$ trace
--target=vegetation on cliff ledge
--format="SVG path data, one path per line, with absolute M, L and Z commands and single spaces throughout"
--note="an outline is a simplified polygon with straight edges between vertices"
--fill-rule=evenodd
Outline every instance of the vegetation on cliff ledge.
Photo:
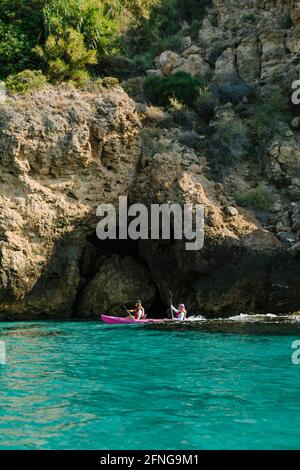
M 146 63 L 152 60 L 155 54 L 169 46 L 178 44 L 182 22 L 189 21 L 193 16 L 193 21 L 203 18 L 206 6 L 211 2 L 206 0 L 38 0 L 0 0 L 0 78 L 4 78 L 11 74 L 15 74 L 26 69 L 42 69 L 51 81 L 72 80 L 81 74 L 80 85 L 84 76 L 87 78 L 87 65 L 100 63 L 102 57 L 121 53 L 127 55 L 131 63 L 131 69 L 133 64 Z M 95 71 L 91 66 L 89 71 L 92 75 Z M 78 57 L 73 58 L 76 50 Z

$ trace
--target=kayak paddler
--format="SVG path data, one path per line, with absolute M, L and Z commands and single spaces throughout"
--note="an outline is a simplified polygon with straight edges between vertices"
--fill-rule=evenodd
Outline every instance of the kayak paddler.
M 135 309 L 131 310 L 128 310 L 128 312 L 133 313 L 134 317 L 134 319 L 137 321 L 146 318 L 145 311 L 142 305 L 142 304 L 141 300 L 137 300 L 135 305 Z
M 171 311 L 175 313 L 175 317 L 177 320 L 181 320 L 183 321 L 185 320 L 187 316 L 187 312 L 184 304 L 179 304 L 178 309 L 176 309 L 172 304 L 171 307 Z

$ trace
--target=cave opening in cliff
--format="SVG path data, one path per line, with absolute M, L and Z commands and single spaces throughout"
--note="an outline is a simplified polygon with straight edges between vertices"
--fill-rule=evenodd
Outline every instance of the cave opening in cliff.
M 95 232 L 87 236 L 85 245 L 83 249 L 80 265 L 80 274 L 81 280 L 73 310 L 73 317 L 81 317 L 80 305 L 82 305 L 82 300 L 88 287 L 98 274 L 107 261 L 114 259 L 120 260 L 121 267 L 125 260 L 132 260 L 133 266 L 137 266 L 139 269 L 136 274 L 137 284 L 141 286 L 140 293 L 133 297 L 129 295 L 126 302 L 116 301 L 116 309 L 115 313 L 125 313 L 121 305 L 127 302 L 127 308 L 133 308 L 136 300 L 139 296 L 143 301 L 149 317 L 165 317 L 169 310 L 169 306 L 165 304 L 161 298 L 157 284 L 154 280 L 147 262 L 141 253 L 141 249 L 142 241 L 128 239 L 124 240 L 116 239 L 99 240 Z M 140 272 L 145 273 L 155 293 L 150 300 L 145 293 L 149 288 L 146 284 L 144 287 L 142 281 L 138 279 Z M 105 310 L 105 302 L 101 308 Z M 113 265 L 111 269 L 116 269 Z M 120 289 L 125 288 L 120 285 Z M 133 279 L 135 278 L 135 274 L 133 274 Z M 100 308 L 99 314 L 102 312 Z M 98 288 L 101 289 L 101 284 Z M 119 299 L 118 295 L 115 296 Z

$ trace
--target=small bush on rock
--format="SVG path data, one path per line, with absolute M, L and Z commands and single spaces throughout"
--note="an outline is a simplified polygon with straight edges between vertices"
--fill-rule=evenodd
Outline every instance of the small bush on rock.
M 259 210 L 270 210 L 274 203 L 274 198 L 272 194 L 262 185 L 258 185 L 256 188 L 248 191 L 234 193 L 234 196 L 238 204 L 243 207 L 256 209 Z
M 222 120 L 214 124 L 212 134 L 210 137 L 207 152 L 212 168 L 218 173 L 226 173 L 229 168 L 237 165 L 243 158 L 247 156 L 249 147 L 249 140 L 246 127 L 242 121 L 238 120 Z
M 287 12 L 283 14 L 283 15 L 280 19 L 279 24 L 282 29 L 289 29 L 293 27 L 293 23 L 292 21 L 291 14 L 288 12 Z
M 179 140 L 180 143 L 194 149 L 196 151 L 200 151 L 202 146 L 202 142 L 199 135 L 194 131 L 185 131 L 180 135 Z
M 168 150 L 168 146 L 165 145 L 158 141 L 158 136 L 150 129 L 144 129 L 140 134 L 142 152 L 145 156 L 149 157 L 153 157 L 154 155 L 158 153 L 162 153 Z
M 131 78 L 123 82 L 122 83 L 122 88 L 125 90 L 127 94 L 137 102 L 144 102 L 145 100 L 144 88 L 143 83 L 144 85 L 144 79 L 141 77 L 137 77 L 135 78 Z
M 206 90 L 200 90 L 199 96 L 197 98 L 195 104 L 195 109 L 198 115 L 203 122 L 208 123 L 209 123 L 214 116 L 214 112 L 216 105 L 217 107 L 218 102 L 216 98 L 210 91 Z
M 148 106 L 150 107 L 146 107 L 146 110 L 144 114 L 145 116 L 145 120 L 149 122 L 150 123 L 154 124 L 162 122 L 165 118 L 165 112 L 160 108 L 156 106 Z
M 192 77 L 191 75 L 185 72 L 177 72 L 176 74 L 164 77 L 155 76 L 146 78 L 144 82 L 144 87 L 147 98 L 154 104 L 161 106 L 169 106 L 171 98 L 175 98 L 184 104 L 191 106 L 194 104 L 198 95 L 198 89 L 202 87 L 203 83 L 200 79 Z
M 173 109 L 169 110 L 165 119 L 161 123 L 161 127 L 169 128 L 176 127 L 180 127 L 184 129 L 191 130 L 195 129 L 198 125 L 198 121 L 197 114 L 192 110 L 185 107 L 179 109 Z
M 279 88 L 274 88 L 265 92 L 264 96 L 259 97 L 251 109 L 252 115 L 248 118 L 247 123 L 253 143 L 256 147 L 259 155 L 262 155 L 272 140 L 275 136 L 280 137 L 283 133 L 285 129 L 283 123 L 290 121 L 290 115 L 288 99 Z
M 108 88 L 112 88 L 118 85 L 119 83 L 119 82 L 118 78 L 114 77 L 105 77 L 102 79 L 102 83 L 103 87 Z
M 97 63 L 96 52 L 97 51 L 89 49 L 85 46 L 83 35 L 77 31 L 71 28 L 69 28 L 58 35 L 53 35 L 49 36 L 44 46 L 45 47 L 36 47 L 36 52 L 45 62 L 48 74 L 51 80 L 60 82 L 64 81 L 68 81 L 78 86 L 84 85 L 89 80 L 89 74 L 86 66 Z
M 24 71 L 14 74 L 9 75 L 6 80 L 6 87 L 9 92 L 14 93 L 25 93 L 39 89 L 46 85 L 47 81 L 46 77 L 43 74 L 40 70 L 24 70 Z
M 225 79 L 224 82 L 217 82 L 212 84 L 210 88 L 211 90 L 220 102 L 225 104 L 230 102 L 235 105 L 239 104 L 241 102 L 246 98 L 248 98 L 254 95 L 254 88 L 249 84 L 243 80 L 235 76 L 230 76 Z

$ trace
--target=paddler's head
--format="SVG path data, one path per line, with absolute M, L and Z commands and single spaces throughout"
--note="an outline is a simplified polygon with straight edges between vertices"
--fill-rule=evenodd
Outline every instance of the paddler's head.
M 142 306 L 142 304 L 141 300 L 137 300 L 136 303 L 135 307 L 136 306 L 138 308 Z
M 179 310 L 185 312 L 185 305 L 184 304 L 180 304 L 178 308 Z

